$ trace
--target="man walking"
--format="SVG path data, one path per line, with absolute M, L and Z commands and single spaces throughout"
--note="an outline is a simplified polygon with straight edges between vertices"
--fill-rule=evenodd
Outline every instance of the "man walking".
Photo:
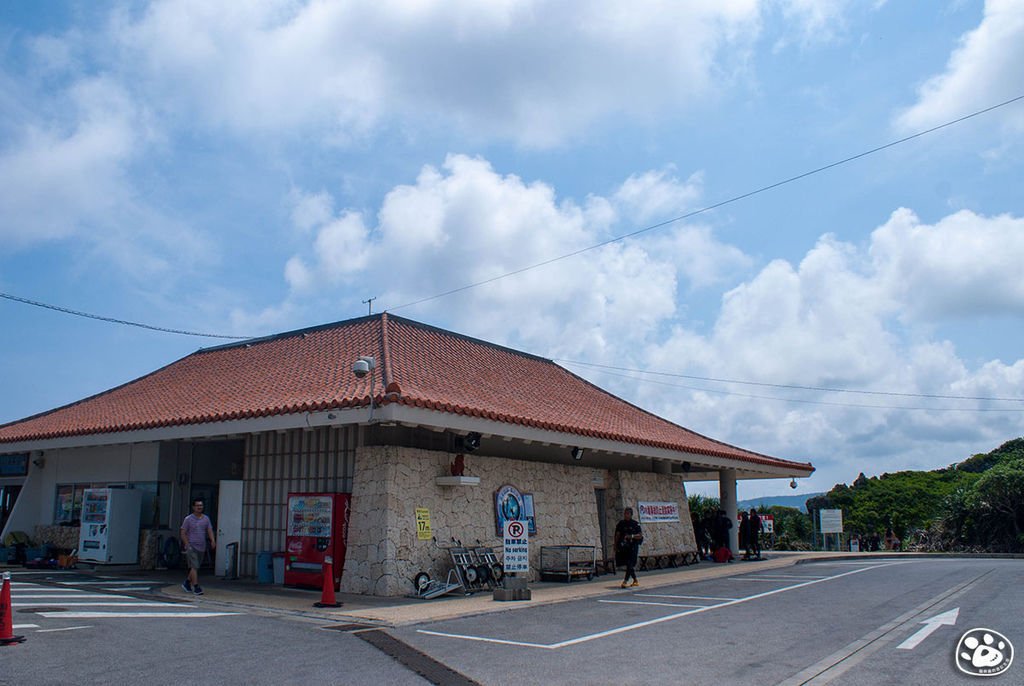
M 632 519 L 633 509 L 628 507 L 623 510 L 623 519 L 618 522 L 615 530 L 614 543 L 616 551 L 616 564 L 626 567 L 625 577 L 621 585 L 622 589 L 628 586 L 639 586 L 635 570 L 638 558 L 638 549 L 643 540 L 642 530 L 639 523 Z
M 204 513 L 204 504 L 202 500 L 197 498 L 192 502 L 192 513 L 185 517 L 180 529 L 180 537 L 189 568 L 188 576 L 182 583 L 183 590 L 202 596 L 203 591 L 198 582 L 198 571 L 207 550 L 207 541 L 209 541 L 209 550 L 215 550 L 216 542 L 211 521 Z

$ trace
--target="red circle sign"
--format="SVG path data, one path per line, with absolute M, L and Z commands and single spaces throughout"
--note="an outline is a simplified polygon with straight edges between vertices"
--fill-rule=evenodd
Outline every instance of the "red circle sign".
M 524 532 L 524 527 L 522 523 L 518 521 L 512 521 L 508 523 L 507 531 L 509 536 L 515 538 L 519 538 L 523 536 Z

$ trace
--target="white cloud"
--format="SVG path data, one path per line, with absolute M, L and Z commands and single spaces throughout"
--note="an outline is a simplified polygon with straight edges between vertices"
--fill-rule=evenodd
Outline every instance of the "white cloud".
M 343 140 L 395 119 L 430 126 L 432 122 L 455 123 L 474 135 L 497 135 L 533 145 L 554 145 L 612 114 L 646 118 L 714 96 L 731 62 L 740 63 L 759 31 L 760 9 L 757 0 L 735 0 L 695 3 L 648 2 L 626 6 L 610 1 L 571 4 L 531 0 L 516 2 L 293 2 L 289 0 L 222 4 L 196 1 L 151 3 L 139 16 L 123 12 L 113 24 L 131 68 L 146 87 L 148 97 L 177 115 L 242 132 L 294 132 L 302 127 L 332 128 Z
M 552 186 L 497 173 L 485 159 L 450 154 L 441 168 L 425 166 L 413 185 L 398 186 L 387 194 L 371 227 L 361 215 L 346 210 L 317 227 L 310 247 L 288 261 L 284 273 L 295 295 L 335 287 L 379 288 L 377 306 L 390 308 L 492 278 L 600 243 L 613 234 L 634 229 L 637 215 L 649 212 L 648 205 L 674 217 L 701 195 L 698 183 L 655 172 L 632 176 L 606 197 L 590 195 L 582 203 L 558 198 Z M 576 355 L 585 350 L 613 349 L 642 339 L 675 313 L 678 286 L 705 287 L 749 266 L 750 260 L 735 248 L 716 241 L 709 227 L 683 226 L 662 229 L 651 241 L 614 243 L 406 311 L 395 312 L 421 318 L 441 317 L 467 332 L 508 331 L 507 322 L 516 322 L 508 341 L 530 349 Z
M 1024 360 L 967 364 L 950 341 L 930 338 L 933 325 L 947 319 L 1022 312 L 1024 305 L 1019 266 L 1024 260 L 1024 220 L 1006 216 L 986 217 L 963 211 L 924 226 L 910 210 L 901 209 L 873 233 L 868 246 L 858 247 L 825 235 L 796 267 L 780 259 L 767 264 L 755 277 L 725 293 L 714 329 L 705 335 L 677 326 L 667 337 L 650 337 L 648 348 L 634 366 L 697 376 L 823 387 L 996 398 L 1021 398 Z M 663 383 L 710 389 L 702 392 L 614 380 L 617 389 L 687 426 L 743 446 L 786 457 L 812 459 L 821 471 L 807 487 L 826 489 L 836 482 L 852 480 L 860 470 L 870 474 L 901 469 L 932 468 L 961 459 L 984 444 L 993 447 L 1020 432 L 1020 412 L 956 412 L 938 408 L 1021 409 L 1021 403 L 844 394 L 661 378 Z M 770 396 L 827 404 L 775 401 Z
M 1024 81 L 1024 4 L 1019 0 L 986 0 L 983 20 L 978 27 L 964 34 L 949 59 L 945 71 L 928 79 L 919 89 L 917 102 L 899 114 L 896 120 L 897 127 L 905 131 L 918 130 L 964 115 L 977 108 L 994 104 L 1021 94 L 1020 86 Z M 1018 133 L 1024 131 L 1024 113 L 1019 105 L 1003 109 L 998 116 L 1007 128 Z
M 906 315 L 920 318 L 961 317 L 993 314 L 1024 315 L 1024 280 L 1021 276 L 1021 266 L 1024 261 L 1024 219 L 1004 215 L 986 218 L 965 210 L 945 217 L 933 225 L 924 225 L 910 210 L 900 209 L 893 213 L 889 221 L 872 233 L 870 252 L 874 267 L 884 288 Z

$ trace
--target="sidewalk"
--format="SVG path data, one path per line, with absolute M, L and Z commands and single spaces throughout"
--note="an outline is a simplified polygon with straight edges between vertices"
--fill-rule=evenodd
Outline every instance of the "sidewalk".
M 186 599 L 200 605 L 232 608 L 252 613 L 285 614 L 341 624 L 348 623 L 381 626 L 398 626 L 494 612 L 501 612 L 615 593 L 633 593 L 635 589 L 620 589 L 620 576 L 604 575 L 589 581 L 531 583 L 532 600 L 503 602 L 493 600 L 491 593 L 482 591 L 469 596 L 455 593 L 432 600 L 403 597 L 379 597 L 349 594 L 336 594 L 343 607 L 336 609 L 314 608 L 312 604 L 320 600 L 320 592 L 259 583 L 253 580 L 225 580 L 206 574 L 199 575 L 205 594 L 192 597 L 179 587 L 185 572 L 180 570 L 141 571 L 137 569 L 84 568 L 80 566 L 77 572 L 88 575 L 139 579 L 165 584 L 157 593 L 162 597 L 179 602 Z M 643 590 L 752 572 L 786 568 L 802 562 L 830 559 L 871 559 L 884 557 L 878 553 L 867 554 L 826 552 L 788 552 L 770 551 L 764 560 L 723 564 L 704 562 L 687 567 L 640 572 L 640 583 Z

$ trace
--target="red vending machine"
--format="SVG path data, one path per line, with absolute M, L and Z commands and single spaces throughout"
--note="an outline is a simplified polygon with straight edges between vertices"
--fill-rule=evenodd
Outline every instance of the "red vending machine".
M 325 556 L 331 556 L 335 590 L 338 590 L 344 564 L 350 505 L 350 493 L 290 493 L 288 497 L 284 585 L 323 589 L 323 565 Z

